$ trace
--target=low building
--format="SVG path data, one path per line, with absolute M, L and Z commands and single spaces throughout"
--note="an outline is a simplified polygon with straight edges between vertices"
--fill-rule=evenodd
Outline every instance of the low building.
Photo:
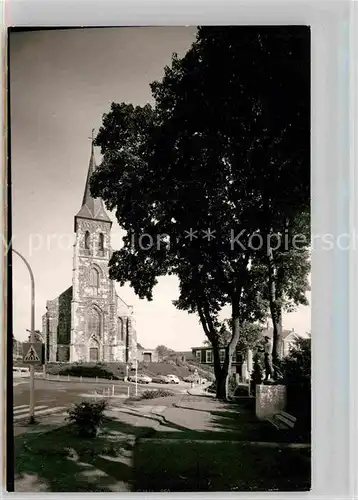
M 244 355 L 238 351 L 235 352 L 232 359 L 231 374 L 236 374 L 239 381 L 245 381 L 249 379 L 253 368 L 253 358 L 252 351 L 249 349 L 245 355 Z M 192 347 L 192 354 L 194 359 L 200 364 L 213 366 L 214 364 L 212 347 L 209 344 L 208 346 Z M 282 357 L 286 357 L 289 353 L 297 338 L 303 336 L 300 335 L 292 329 L 290 330 L 283 330 L 281 340 L 280 351 Z M 262 331 L 262 337 L 266 336 L 266 335 L 272 338 L 273 334 L 273 329 L 268 327 Z M 223 362 L 225 357 L 225 349 L 220 349 L 220 361 Z
M 306 338 L 307 335 L 298 334 L 293 328 L 290 330 L 283 330 L 282 332 L 280 345 L 279 349 L 281 357 L 286 357 L 289 353 L 291 348 L 295 343 L 298 338 Z M 267 335 L 272 338 L 273 336 L 273 327 L 267 328 L 263 331 L 263 335 Z
M 197 363 L 205 365 L 214 366 L 213 351 L 211 346 L 202 346 L 198 347 L 192 347 L 192 357 Z M 242 354 L 237 350 L 232 357 L 231 374 L 235 374 L 239 376 L 239 378 L 246 378 L 245 366 L 244 365 L 245 360 Z M 225 357 L 225 348 L 219 350 L 220 360 L 222 363 Z
M 195 360 L 192 351 L 174 351 L 173 353 L 169 355 L 169 358 L 178 360 L 182 362 L 192 361 Z
M 157 362 L 159 361 L 158 357 L 158 353 L 156 349 L 147 349 L 141 346 L 139 348 L 137 344 L 137 358 L 138 362 L 144 362 L 146 363 Z

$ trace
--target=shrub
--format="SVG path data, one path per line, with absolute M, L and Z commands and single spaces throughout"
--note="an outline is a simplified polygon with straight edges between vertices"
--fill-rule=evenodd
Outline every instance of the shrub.
M 310 338 L 306 339 L 298 338 L 291 349 L 289 354 L 282 362 L 282 369 L 285 382 L 287 386 L 287 411 L 292 414 L 298 419 L 296 425 L 297 431 L 306 437 L 309 437 L 311 430 L 311 343 Z
M 157 390 L 147 390 L 142 393 L 142 398 L 145 399 L 153 399 L 161 397 L 165 397 L 172 396 L 175 394 L 173 392 L 168 390 L 163 389 L 159 389 Z
M 251 374 L 251 392 L 254 396 L 255 395 L 256 389 L 256 385 L 262 384 L 261 383 L 263 379 L 263 362 L 262 355 L 259 351 L 254 354 L 253 361 L 253 370 Z
M 215 395 L 216 391 L 216 382 L 214 382 L 208 387 L 207 387 L 206 391 L 210 393 L 214 393 Z
M 102 401 L 92 403 L 85 401 L 74 405 L 74 407 L 68 410 L 68 415 L 67 419 L 76 426 L 78 433 L 81 437 L 88 437 L 92 438 L 97 436 L 98 431 L 104 420 L 104 412 L 108 403 L 102 400 Z
M 240 386 L 239 384 L 235 390 L 234 395 L 236 397 L 247 397 L 248 395 L 248 386 L 245 384 L 241 384 Z
M 56 372 L 60 375 L 69 375 L 75 377 L 97 378 L 96 377 L 109 380 L 113 379 L 116 380 L 120 379 L 119 374 L 115 374 L 111 369 L 103 364 L 98 364 L 82 363 L 84 364 L 79 364 L 67 365 Z M 48 372 L 53 374 L 53 369 Z
M 287 383 L 308 383 L 311 379 L 311 342 L 310 338 L 306 339 L 302 338 L 297 338 L 288 355 L 282 362 L 281 367 L 284 376 Z

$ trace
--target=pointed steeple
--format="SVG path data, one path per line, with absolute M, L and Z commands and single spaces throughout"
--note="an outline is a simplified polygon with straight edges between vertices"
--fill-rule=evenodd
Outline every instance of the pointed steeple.
M 81 208 L 75 217 L 75 232 L 76 230 L 76 222 L 77 218 L 82 218 L 95 220 L 108 222 L 112 223 L 111 219 L 110 219 L 105 210 L 103 202 L 101 198 L 93 198 L 91 194 L 90 187 L 90 180 L 92 175 L 96 168 L 96 164 L 94 152 L 94 130 L 92 130 L 91 145 L 91 153 L 86 183 Z

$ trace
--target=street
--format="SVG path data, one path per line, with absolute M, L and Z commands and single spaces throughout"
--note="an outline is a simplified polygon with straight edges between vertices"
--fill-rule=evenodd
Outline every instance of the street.
M 62 380 L 44 380 L 40 378 L 36 378 L 35 383 L 35 417 L 40 417 L 52 414 L 65 412 L 70 405 L 86 399 L 91 399 L 111 396 L 111 404 L 119 405 L 122 400 L 128 396 L 128 389 L 130 396 L 135 396 L 135 384 L 118 381 L 111 381 L 103 380 L 99 382 L 94 381 L 90 382 L 86 381 L 72 380 L 68 381 L 64 376 Z M 29 378 L 15 380 L 13 385 L 14 389 L 14 422 L 22 421 L 27 418 L 29 411 Z M 159 388 L 169 390 L 177 394 L 185 393 L 190 386 L 189 384 L 184 383 L 165 385 L 152 383 L 144 385 L 138 383 L 138 395 L 145 390 Z

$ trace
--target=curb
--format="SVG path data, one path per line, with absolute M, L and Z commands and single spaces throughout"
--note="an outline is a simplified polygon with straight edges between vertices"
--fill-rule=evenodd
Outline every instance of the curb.
M 140 441 L 143 442 L 148 442 L 157 444 L 161 444 L 169 442 L 174 443 L 180 442 L 189 443 L 194 443 L 219 444 L 223 443 L 228 444 L 238 444 L 244 446 L 254 446 L 270 448 L 289 449 L 311 449 L 311 445 L 304 443 L 289 443 L 267 442 L 262 442 L 248 441 L 215 439 L 202 439 L 180 438 L 156 438 L 141 438 Z

